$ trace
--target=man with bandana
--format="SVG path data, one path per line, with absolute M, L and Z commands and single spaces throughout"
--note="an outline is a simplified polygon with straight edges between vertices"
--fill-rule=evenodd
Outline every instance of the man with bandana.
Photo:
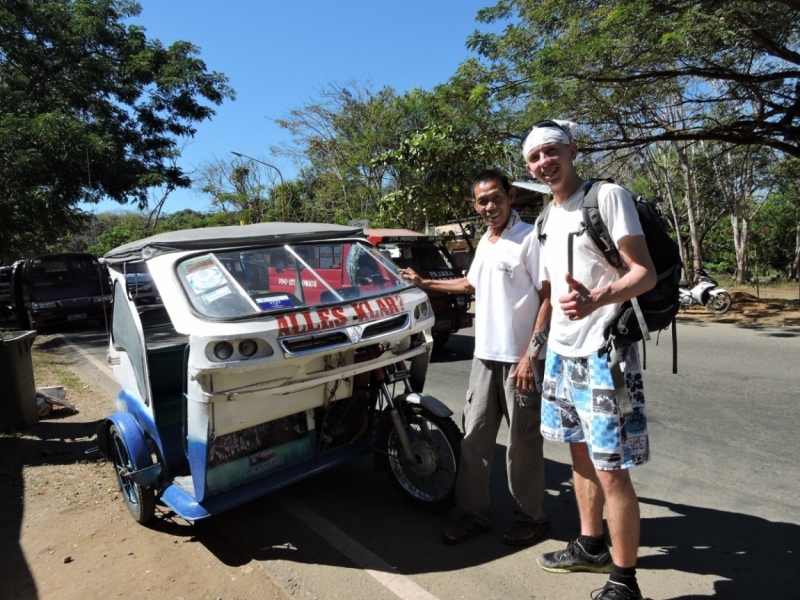
M 539 288 L 539 246 L 533 226 L 521 221 L 518 213 L 511 208 L 515 193 L 505 175 L 493 169 L 479 174 L 472 183 L 472 205 L 487 225 L 487 231 L 480 240 L 467 277 L 453 280 L 424 280 L 410 268 L 401 270 L 402 276 L 425 290 L 475 294 L 475 350 L 464 412 L 464 430 L 456 491 L 457 502 L 464 512 L 443 534 L 443 542 L 450 545 L 459 544 L 489 529 L 491 525 L 489 482 L 497 435 L 503 418 L 508 422 L 507 471 L 514 512 L 514 522 L 503 538 L 508 545 L 530 545 L 542 540 L 549 527 L 542 508 L 544 489 L 543 441 L 540 430 L 541 400 L 531 362 L 539 369 L 539 347 L 530 347 L 534 333 L 542 331 L 549 316 L 549 298 L 540 307 Z
M 598 208 L 627 268 L 619 271 L 608 263 L 602 253 L 583 230 L 582 201 L 589 185 L 575 171 L 577 125 L 567 121 L 543 121 L 532 126 L 521 136 L 527 171 L 552 190 L 553 200 L 539 231 L 542 248 L 540 275 L 544 292 L 552 296 L 552 314 L 542 391 L 542 433 L 546 440 L 570 444 L 575 492 L 579 510 L 581 533 L 564 550 L 543 554 L 537 560 L 541 568 L 554 573 L 589 572 L 610 573 L 609 580 L 594 600 L 643 600 L 635 575 L 640 529 L 639 505 L 629 472 L 629 468 L 646 463 L 650 458 L 638 346 L 617 347 L 623 375 L 631 398 L 634 415 L 622 416 L 607 360 L 605 330 L 617 314 L 622 303 L 654 287 L 656 275 L 632 198 L 621 187 L 608 183 L 599 184 Z M 613 548 L 613 560 L 604 538 L 603 523 L 604 506 Z

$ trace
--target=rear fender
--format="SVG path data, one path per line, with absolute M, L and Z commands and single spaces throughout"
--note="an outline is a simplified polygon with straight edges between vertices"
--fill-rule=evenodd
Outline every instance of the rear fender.
M 161 473 L 161 464 L 153 464 L 150 449 L 145 436 L 135 419 L 130 413 L 118 412 L 111 415 L 98 426 L 97 439 L 99 451 L 106 458 L 111 460 L 113 452 L 112 441 L 109 431 L 112 425 L 116 427 L 124 443 L 134 469 L 130 474 L 132 480 L 139 485 L 146 488 L 152 485 Z

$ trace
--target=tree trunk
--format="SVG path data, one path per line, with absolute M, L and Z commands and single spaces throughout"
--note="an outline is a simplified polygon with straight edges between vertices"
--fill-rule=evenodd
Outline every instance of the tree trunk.
M 731 222 L 733 231 L 735 252 L 737 268 L 736 277 L 737 284 L 741 285 L 747 283 L 749 264 L 748 266 L 747 245 L 749 234 L 749 228 L 750 222 L 748 218 L 741 216 L 735 211 L 731 215 Z
M 680 162 L 683 173 L 685 182 L 685 194 L 684 201 L 686 205 L 690 237 L 693 253 L 692 276 L 702 265 L 703 256 L 698 232 L 696 215 L 693 179 L 691 166 L 687 155 L 686 148 L 675 144 L 675 149 Z
M 797 280 L 800 280 L 800 208 L 798 208 L 796 214 L 797 218 L 796 229 L 796 245 L 795 258 L 790 271 L 790 278 Z

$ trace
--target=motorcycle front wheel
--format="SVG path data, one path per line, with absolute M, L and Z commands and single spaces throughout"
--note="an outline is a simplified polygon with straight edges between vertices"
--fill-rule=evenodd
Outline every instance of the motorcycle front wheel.
M 716 293 L 710 294 L 705 307 L 712 313 L 718 315 L 726 314 L 732 305 L 732 299 L 729 293 L 725 290 Z
M 456 475 L 460 457 L 461 431 L 452 419 L 437 416 L 423 406 L 407 405 L 405 409 L 407 424 L 405 429 L 409 438 L 413 456 L 407 458 L 394 427 L 386 427 L 377 440 L 378 456 L 393 485 L 405 499 L 418 507 L 431 512 L 445 512 L 455 506 L 455 491 Z

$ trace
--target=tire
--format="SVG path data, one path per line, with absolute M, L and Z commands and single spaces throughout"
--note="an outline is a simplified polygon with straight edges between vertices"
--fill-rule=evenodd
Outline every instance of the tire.
M 437 332 L 432 334 L 434 345 L 434 347 L 439 348 L 445 345 L 450 338 L 450 332 Z
M 460 455 L 460 443 L 463 436 L 455 422 L 450 418 L 438 417 L 426 408 L 416 405 L 408 405 L 404 408 L 408 424 L 406 428 L 415 457 L 412 465 L 407 461 L 396 430 L 389 419 L 389 424 L 378 437 L 377 445 L 380 461 L 391 481 L 402 497 L 414 505 L 427 511 L 438 513 L 447 511 L 455 506 L 455 484 Z
M 144 488 L 132 481 L 126 473 L 133 468 L 126 445 L 116 426 L 112 425 L 109 431 L 112 445 L 111 452 L 111 458 L 123 498 L 132 516 L 137 523 L 144 524 L 151 520 L 155 514 L 155 490 L 151 488 Z
M 729 311 L 732 305 L 732 299 L 729 293 L 725 290 L 710 294 L 705 307 L 712 313 L 716 315 L 722 315 Z

